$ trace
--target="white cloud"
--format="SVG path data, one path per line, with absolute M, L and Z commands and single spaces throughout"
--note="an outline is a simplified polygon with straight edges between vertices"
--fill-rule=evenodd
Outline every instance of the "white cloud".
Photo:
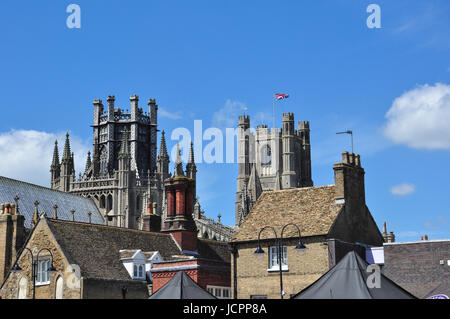
M 246 107 L 245 103 L 228 99 L 225 104 L 223 108 L 220 109 L 213 114 L 212 124 L 216 127 L 221 128 L 233 128 L 237 127 L 238 116 L 244 113 L 244 108 Z
M 403 144 L 413 148 L 432 149 L 450 149 L 450 85 L 438 83 L 433 86 L 426 84 L 404 93 L 400 97 L 396 98 L 386 115 L 387 122 L 384 128 L 384 135 L 396 143 Z
M 160 107 L 158 111 L 159 116 L 168 118 L 173 120 L 180 119 L 182 118 L 182 114 L 181 111 L 173 112 L 166 111 L 166 110 Z
M 391 188 L 390 190 L 391 194 L 398 196 L 404 196 L 409 195 L 415 192 L 416 188 L 417 187 L 413 184 L 403 183 L 402 184 L 396 185 L 392 187 Z
M 0 133 L 0 152 L 2 156 L 0 163 L 0 175 L 7 177 L 48 187 L 50 184 L 50 168 L 54 146 L 54 142 L 57 138 L 59 144 L 60 160 L 63 152 L 65 137 L 65 133 L 52 133 L 30 130 L 10 130 L 12 131 Z M 88 148 L 78 137 L 71 135 L 70 139 L 72 153 L 74 151 L 76 171 L 77 174 L 84 169 Z
M 424 223 L 424 227 L 425 227 L 428 229 L 438 230 L 442 228 L 446 228 L 450 221 L 447 216 L 441 215 L 437 215 L 434 219 L 425 221 Z

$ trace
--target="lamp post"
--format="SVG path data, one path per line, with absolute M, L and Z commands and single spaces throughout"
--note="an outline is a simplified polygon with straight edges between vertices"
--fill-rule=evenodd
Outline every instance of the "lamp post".
M 279 269 L 280 285 L 280 293 L 281 299 L 285 299 L 284 298 L 285 293 L 283 289 L 282 266 L 282 259 L 283 237 L 284 231 L 287 226 L 294 226 L 297 228 L 299 241 L 294 249 L 298 251 L 302 251 L 308 248 L 302 243 L 301 238 L 301 234 L 300 229 L 298 225 L 294 223 L 288 223 L 282 227 L 281 234 L 280 238 L 278 238 L 277 233 L 274 227 L 270 226 L 266 226 L 260 229 L 258 236 L 258 247 L 253 254 L 258 255 L 262 255 L 265 253 L 261 246 L 260 241 L 260 237 L 262 232 L 267 229 L 271 229 L 275 236 L 277 251 L 277 256 Z
M 33 284 L 32 300 L 33 299 L 35 299 L 36 281 L 37 275 L 36 271 L 39 263 L 39 256 L 42 251 L 45 250 L 49 252 L 51 257 L 51 262 L 49 268 L 46 270 L 50 272 L 55 272 L 56 270 L 53 265 L 53 255 L 51 251 L 47 248 L 43 248 L 39 250 L 36 256 L 36 259 L 34 258 L 33 253 L 29 248 L 25 247 L 23 249 L 30 253 L 31 259 L 31 276 Z M 17 262 L 11 270 L 13 272 L 18 272 L 22 271 L 22 269 L 18 264 Z

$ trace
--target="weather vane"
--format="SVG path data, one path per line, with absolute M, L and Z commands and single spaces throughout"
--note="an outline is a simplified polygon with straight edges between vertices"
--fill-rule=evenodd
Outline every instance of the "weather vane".
M 335 134 L 350 134 L 351 136 L 351 141 L 352 153 L 354 153 L 353 135 L 353 132 L 350 130 L 346 130 L 348 131 L 338 132 Z

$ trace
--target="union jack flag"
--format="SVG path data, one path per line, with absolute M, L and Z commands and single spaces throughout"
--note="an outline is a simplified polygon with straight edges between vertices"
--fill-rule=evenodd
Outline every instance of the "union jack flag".
M 289 95 L 288 94 L 276 93 L 275 92 L 275 97 L 276 101 L 284 99 L 289 97 Z

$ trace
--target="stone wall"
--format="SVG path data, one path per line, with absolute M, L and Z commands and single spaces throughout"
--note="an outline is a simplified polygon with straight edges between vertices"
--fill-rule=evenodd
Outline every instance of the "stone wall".
M 80 284 L 74 281 L 74 276 L 72 271 L 66 271 L 71 269 L 66 258 L 60 250 L 58 245 L 54 239 L 45 222 L 40 222 L 26 246 L 35 253 L 32 254 L 36 257 L 38 251 L 42 248 L 46 248 L 50 249 L 53 255 L 53 264 L 57 271 L 50 274 L 50 284 L 35 287 L 36 298 L 43 299 L 54 299 L 56 290 L 55 284 L 56 280 L 59 276 L 63 276 L 64 286 L 64 298 L 71 299 L 80 299 Z M 5 299 L 14 299 L 18 297 L 18 286 L 19 280 L 24 276 L 27 280 L 27 298 L 32 298 L 31 257 L 29 251 L 24 251 L 19 258 L 18 264 L 23 271 L 17 272 L 11 272 L 1 289 L 0 296 Z M 50 259 L 50 254 L 44 250 L 39 254 L 39 259 L 42 260 L 46 258 Z M 77 288 L 70 288 L 66 285 L 70 280 L 72 283 L 71 287 Z

